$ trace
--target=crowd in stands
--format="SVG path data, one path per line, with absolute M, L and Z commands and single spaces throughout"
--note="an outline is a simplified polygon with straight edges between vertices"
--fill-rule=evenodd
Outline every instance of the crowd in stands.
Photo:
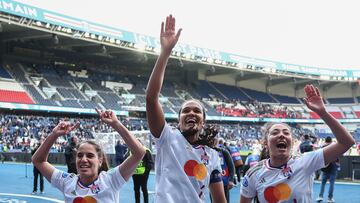
M 36 144 L 41 137 L 46 137 L 56 125 L 59 121 L 64 119 L 63 117 L 47 117 L 36 115 L 10 115 L 0 114 L 0 152 L 29 152 L 31 148 Z M 234 143 L 243 151 L 253 151 L 257 152 L 261 150 L 261 143 L 262 135 L 261 130 L 262 124 L 258 123 L 243 123 L 239 124 L 222 124 L 218 125 L 219 136 L 223 138 L 229 143 Z M 90 139 L 94 139 L 94 133 L 107 133 L 113 131 L 107 126 L 102 123 L 95 117 L 93 118 L 65 118 L 73 123 L 78 122 L 80 123 L 80 127 L 73 132 L 80 140 Z M 134 118 L 128 118 L 126 119 L 121 119 L 124 124 L 129 130 L 133 131 L 148 130 L 146 119 Z M 322 139 L 317 139 L 317 135 L 309 129 L 303 128 L 299 125 L 294 125 L 292 129 L 298 141 L 302 140 L 301 135 L 307 134 L 314 138 L 314 145 L 317 145 Z M 53 152 L 64 152 L 64 149 L 68 142 L 68 137 L 63 137 L 55 143 L 51 150 Z
M 274 104 L 261 103 L 255 99 L 253 99 L 246 101 L 241 101 L 237 99 L 233 99 L 225 102 L 223 102 L 215 107 L 218 113 L 224 116 L 229 116 L 252 117 L 256 117 L 261 118 L 265 117 L 270 118 L 302 118 L 301 112 L 297 112 L 289 109 L 285 106 Z
M 112 132 L 111 128 L 101 122 L 96 118 L 73 118 L 53 117 L 48 117 L 29 115 L 8 115 L 0 114 L 0 152 L 29 152 L 31 147 L 33 147 L 41 137 L 46 137 L 57 124 L 61 120 L 68 120 L 74 123 L 79 122 L 80 126 L 73 133 L 81 140 L 90 139 L 94 138 L 94 133 L 105 133 Z M 147 130 L 147 123 L 140 119 L 123 119 L 122 122 L 129 130 Z M 52 152 L 64 152 L 64 148 L 68 141 L 68 137 L 57 139 L 57 141 L 51 149 Z

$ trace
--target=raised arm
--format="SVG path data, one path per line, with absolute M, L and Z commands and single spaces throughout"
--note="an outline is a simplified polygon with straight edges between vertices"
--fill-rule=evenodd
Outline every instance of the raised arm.
M 142 144 L 132 135 L 130 133 L 126 127 L 118 120 L 115 114 L 110 110 L 102 111 L 98 109 L 96 109 L 96 110 L 100 117 L 101 121 L 102 121 L 109 125 L 118 132 L 123 139 L 126 144 L 131 152 L 130 156 L 119 166 L 120 173 L 126 181 L 131 177 L 138 164 L 142 159 L 145 154 L 145 150 Z
M 147 118 L 150 130 L 153 135 L 158 138 L 161 134 L 163 128 L 165 124 L 165 120 L 163 111 L 161 105 L 159 101 L 159 97 L 163 82 L 164 78 L 165 70 L 170 55 L 173 48 L 176 44 L 178 40 L 181 33 L 181 29 L 178 30 L 176 34 L 175 29 L 175 18 L 171 15 L 166 18 L 166 23 L 162 22 L 161 27 L 160 37 L 161 51 L 159 56 L 154 67 L 147 86 L 146 93 L 146 106 Z
M 61 121 L 53 130 L 52 132 L 45 140 L 40 146 L 33 156 L 32 157 L 32 162 L 34 165 L 49 182 L 51 181 L 51 177 L 54 170 L 55 169 L 47 160 L 49 152 L 50 149 L 55 142 L 58 137 L 65 135 L 71 132 L 71 131 L 79 126 L 79 122 L 75 125 L 71 125 L 69 122 L 65 122 Z
M 339 121 L 335 118 L 328 112 L 326 110 L 318 88 L 317 88 L 312 85 L 307 85 L 304 89 L 306 94 L 306 98 L 304 99 L 305 103 L 309 109 L 317 113 L 324 121 L 329 127 L 336 138 L 337 142 L 330 145 L 324 148 L 324 155 L 325 165 L 335 160 L 346 152 L 355 142 L 353 138 L 350 134 Z

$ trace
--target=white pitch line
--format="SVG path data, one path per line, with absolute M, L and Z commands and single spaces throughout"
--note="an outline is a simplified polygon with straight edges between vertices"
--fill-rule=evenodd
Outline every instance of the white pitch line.
M 0 197 L 1 195 L 5 196 L 9 196 L 22 197 L 34 198 L 37 199 L 41 199 L 50 201 L 60 203 L 64 203 L 64 201 L 59 200 L 47 197 L 36 196 L 32 195 L 19 194 L 7 193 L 0 193 Z

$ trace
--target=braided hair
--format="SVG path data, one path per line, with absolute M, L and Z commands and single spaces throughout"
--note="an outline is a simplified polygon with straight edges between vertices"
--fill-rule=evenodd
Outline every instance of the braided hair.
M 215 147 L 217 143 L 217 139 L 216 139 L 218 132 L 217 126 L 213 124 L 206 124 L 201 133 L 199 135 L 199 140 L 194 144 L 204 145 L 208 146 L 211 148 L 215 148 Z

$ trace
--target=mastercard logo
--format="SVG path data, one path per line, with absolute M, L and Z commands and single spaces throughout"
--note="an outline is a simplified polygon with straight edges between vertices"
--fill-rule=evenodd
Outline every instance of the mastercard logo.
M 190 160 L 185 163 L 184 168 L 185 173 L 189 176 L 197 178 L 195 179 L 198 180 L 203 180 L 206 178 L 207 174 L 207 170 L 206 166 L 202 163 L 199 164 L 197 161 L 193 160 Z
M 280 201 L 289 199 L 291 194 L 291 188 L 285 183 L 281 183 L 275 186 L 273 186 L 267 187 L 264 192 L 265 200 L 266 200 L 270 203 L 277 203 Z
M 76 197 L 73 201 L 73 203 L 97 203 L 96 199 L 91 196 L 86 196 L 84 197 Z

